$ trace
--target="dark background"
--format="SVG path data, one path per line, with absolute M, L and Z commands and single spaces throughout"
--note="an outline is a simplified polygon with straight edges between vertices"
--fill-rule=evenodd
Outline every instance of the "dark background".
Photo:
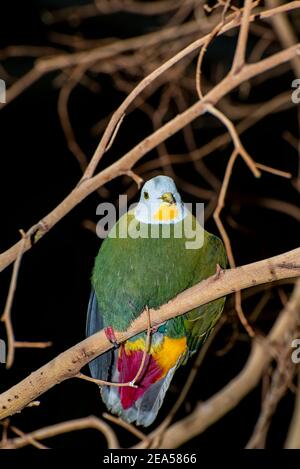
M 101 200 L 96 193 L 87 198 L 50 231 L 23 259 L 12 313 L 15 335 L 18 340 L 53 341 L 53 347 L 44 350 L 34 349 L 17 349 L 14 366 L 8 371 L 0 364 L 0 390 L 4 391 L 61 352 L 84 338 L 86 310 L 90 289 L 90 272 L 101 241 L 81 224 L 86 219 L 97 221 L 95 210 Z M 0 250 L 4 251 L 19 239 L 19 228 L 27 229 L 57 205 L 73 188 L 81 176 L 80 167 L 67 147 L 57 114 L 58 89 L 53 87 L 54 73 L 45 76 L 0 112 L 0 197 L 1 217 Z M 237 230 L 227 226 L 238 265 L 268 257 L 295 248 L 299 242 L 299 226 L 296 220 L 285 214 L 257 207 L 253 199 L 266 196 L 299 205 L 299 195 L 290 180 L 266 174 L 259 180 L 255 180 L 243 163 L 239 161 L 234 170 L 224 214 L 231 213 L 243 229 Z M 232 313 L 232 300 L 227 301 L 228 324 L 223 327 L 200 371 L 184 407 L 179 412 L 177 418 L 182 417 L 192 410 L 198 400 L 204 400 L 223 387 L 244 365 L 250 349 L 249 340 Z M 72 378 L 41 395 L 39 407 L 26 409 L 11 418 L 11 422 L 25 432 L 66 420 L 94 414 L 100 416 L 104 410 L 95 385 Z M 243 136 L 243 141 L 250 154 L 255 155 L 255 160 L 297 174 L 298 154 L 282 137 L 282 132 L 287 129 L 297 137 L 297 106 L 292 109 L 266 118 Z M 23 2 L 13 1 L 1 2 L 0 33 L 1 48 L 15 44 L 50 45 L 49 28 L 41 19 L 44 9 L 83 3 L 72 1 L 36 0 Z M 102 89 L 97 95 L 79 86 L 73 94 L 69 109 L 76 134 L 87 155 L 92 155 L 99 139 L 89 132 L 95 122 L 116 108 L 125 95 L 116 90 L 109 76 L 98 77 Z M 187 448 L 243 448 L 248 441 L 260 411 L 261 391 L 260 386 L 223 419 L 186 445 Z M 83 22 L 76 28 L 87 37 L 129 37 L 159 28 L 165 21 L 164 17 L 143 17 L 124 13 L 105 16 Z M 119 157 L 153 129 L 137 110 L 125 119 L 112 150 L 101 164 L 102 168 Z M 275 448 L 283 444 L 293 408 L 293 397 L 290 392 L 282 401 L 274 418 L 268 440 L 268 447 Z M 96 431 L 84 431 L 58 437 L 45 443 L 58 448 L 96 448 L 103 440 Z M 290 71 L 263 83 L 250 93 L 248 102 L 260 102 L 289 89 L 294 76 Z M 224 41 L 217 40 L 208 51 L 204 67 L 208 75 L 213 71 L 212 64 L 217 60 L 229 65 L 235 45 L 235 37 L 227 37 Z M 262 333 L 268 332 L 282 306 L 275 288 L 270 300 L 254 327 Z M 178 371 L 156 423 L 161 421 L 176 398 L 188 373 L 189 366 Z M 203 117 L 199 123 L 199 146 L 224 130 L 213 118 Z M 210 169 L 221 179 L 230 153 L 228 148 L 216 152 L 206 160 Z M 3 63 L 11 75 L 20 76 L 32 66 L 32 58 L 8 59 Z M 3 310 L 12 269 L 10 265 L 1 275 L 0 306 Z M 188 164 L 174 168 L 182 177 L 205 186 Z M 230 339 L 233 327 L 239 327 L 239 339 L 225 356 L 215 355 Z M 119 178 L 108 186 L 115 198 L 127 188 L 129 180 Z M 131 445 L 136 439 L 117 428 L 123 446 Z M 250 313 L 260 297 L 256 296 L 244 303 L 245 311 Z M 59 24 L 55 29 L 66 34 L 75 31 L 70 26 Z M 217 229 L 211 217 L 205 228 L 217 234 Z M 170 147 L 180 144 L 180 137 L 174 136 L 169 143 Z M 186 201 L 197 200 L 188 194 L 183 194 Z M 5 337 L 4 327 L 0 324 L 0 337 Z M 283 290 L 288 294 L 292 286 L 286 285 Z

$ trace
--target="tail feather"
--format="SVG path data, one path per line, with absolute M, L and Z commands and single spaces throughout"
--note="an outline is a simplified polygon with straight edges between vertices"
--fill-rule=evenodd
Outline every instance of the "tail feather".
M 168 372 L 166 376 L 153 384 L 145 391 L 143 395 L 134 402 L 131 407 L 124 409 L 121 402 L 119 389 L 130 389 L 132 388 L 103 387 L 101 392 L 102 398 L 107 407 L 111 412 L 120 416 L 121 418 L 129 423 L 133 423 L 147 427 L 153 423 L 156 418 L 172 379 L 176 368 L 176 365 Z
M 169 387 L 175 371 L 176 370 L 176 366 L 170 370 L 165 377 L 151 386 L 146 392 L 141 400 L 140 404 L 137 409 L 135 420 L 137 425 L 142 425 L 146 427 L 152 424 L 156 418 L 159 410 L 164 400 L 167 391 Z

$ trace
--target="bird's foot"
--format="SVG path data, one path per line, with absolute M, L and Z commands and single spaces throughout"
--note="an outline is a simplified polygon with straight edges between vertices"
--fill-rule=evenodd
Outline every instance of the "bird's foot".
M 104 330 L 106 336 L 109 341 L 113 346 L 114 348 L 118 348 L 118 342 L 115 335 L 114 330 L 112 326 L 107 326 Z
M 221 275 L 223 271 L 222 267 L 218 264 L 216 266 L 216 271 L 214 277 L 215 275 L 215 279 L 218 279 Z

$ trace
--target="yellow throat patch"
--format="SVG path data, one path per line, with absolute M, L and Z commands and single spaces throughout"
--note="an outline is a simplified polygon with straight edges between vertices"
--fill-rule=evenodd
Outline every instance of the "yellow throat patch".
M 157 211 L 154 215 L 154 219 L 157 221 L 169 221 L 173 220 L 178 217 L 179 212 L 177 206 L 173 204 L 162 203 Z

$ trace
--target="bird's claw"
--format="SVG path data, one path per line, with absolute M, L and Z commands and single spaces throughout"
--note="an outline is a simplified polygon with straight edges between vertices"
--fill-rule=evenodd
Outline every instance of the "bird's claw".
M 118 342 L 115 335 L 114 330 L 112 326 L 107 326 L 104 330 L 106 336 L 109 341 L 113 346 L 114 348 L 118 348 Z
M 222 267 L 218 264 L 216 264 L 216 271 L 214 277 L 215 275 L 215 279 L 218 279 L 222 273 L 223 271 Z

